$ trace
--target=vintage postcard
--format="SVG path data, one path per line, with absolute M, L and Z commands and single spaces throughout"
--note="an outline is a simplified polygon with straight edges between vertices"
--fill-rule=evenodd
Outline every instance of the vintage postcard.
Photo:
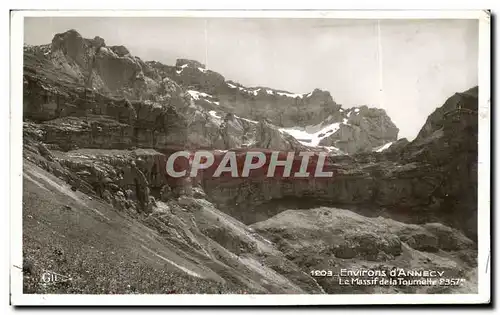
M 11 303 L 15 305 L 291 305 L 489 303 L 490 297 L 490 12 L 482 11 L 13 11 L 11 17 L 11 267 Z

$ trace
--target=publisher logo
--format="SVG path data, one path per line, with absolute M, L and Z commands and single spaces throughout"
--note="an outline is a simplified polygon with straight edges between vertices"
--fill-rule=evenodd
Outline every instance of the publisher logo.
M 41 282 L 45 284 L 51 284 L 55 283 L 66 282 L 72 280 L 72 278 L 50 271 L 46 270 L 41 274 Z

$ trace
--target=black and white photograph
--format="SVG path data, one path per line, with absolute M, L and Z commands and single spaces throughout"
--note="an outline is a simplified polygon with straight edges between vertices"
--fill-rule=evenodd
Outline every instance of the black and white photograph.
M 489 65 L 490 17 L 488 11 L 421 12 L 249 11 L 179 11 L 162 14 L 76 11 L 14 11 L 11 37 L 12 127 L 13 162 L 11 216 L 12 241 L 11 287 L 14 305 L 122 304 L 189 305 L 256 305 L 438 303 L 484 303 L 489 301 L 490 183 L 490 70 Z

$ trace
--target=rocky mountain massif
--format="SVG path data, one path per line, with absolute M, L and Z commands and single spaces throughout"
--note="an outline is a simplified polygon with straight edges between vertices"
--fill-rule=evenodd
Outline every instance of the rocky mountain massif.
M 102 38 L 84 39 L 75 30 L 56 35 L 50 45 L 24 47 L 24 150 L 23 223 L 25 292 L 108 293 L 306 293 L 407 292 L 414 293 L 475 292 L 477 214 L 477 87 L 451 97 L 431 115 L 414 141 L 397 140 L 397 129 L 383 110 L 364 107 L 345 109 L 335 103 L 328 92 L 317 90 L 300 95 L 264 87 L 249 88 L 228 79 L 195 61 L 179 59 L 175 66 L 143 61 L 121 46 L 107 46 Z M 252 178 L 244 180 L 224 180 L 202 175 L 197 181 L 169 178 L 165 173 L 165 161 L 174 150 L 201 148 L 221 153 L 231 149 L 242 155 L 251 148 L 266 150 L 330 152 L 327 164 L 335 169 L 335 176 L 327 179 Z M 336 277 L 314 277 L 312 270 L 337 270 L 346 268 L 390 270 L 396 268 L 443 270 L 447 276 L 466 279 L 460 286 L 342 286 Z M 70 280 L 54 284 L 39 283 L 39 276 L 44 269 L 66 275 Z
M 220 74 L 210 70 L 197 61 L 178 59 L 175 66 L 169 66 L 156 62 L 145 62 L 134 56 L 123 46 L 106 46 L 103 38 L 84 39 L 74 29 L 64 33 L 55 35 L 52 44 L 25 48 L 30 54 L 24 62 L 34 68 L 40 67 L 55 75 L 54 79 L 60 84 L 52 91 L 44 89 L 39 80 L 31 81 L 32 77 L 25 82 L 27 91 L 33 91 L 35 95 L 46 94 L 45 100 L 35 99 L 25 102 L 27 117 L 39 120 L 47 120 L 71 115 L 96 112 L 101 115 L 118 115 L 120 122 L 131 122 L 139 130 L 141 140 L 151 141 L 147 145 L 164 146 L 173 141 L 185 141 L 192 147 L 210 147 L 224 149 L 239 147 L 263 147 L 275 149 L 285 149 L 298 146 L 325 147 L 329 150 L 341 150 L 348 153 L 368 151 L 393 141 L 397 140 L 398 129 L 382 109 L 364 107 L 345 109 L 334 102 L 329 92 L 317 89 L 307 94 L 297 94 L 264 87 L 247 87 L 226 79 Z M 178 123 L 179 119 L 166 117 L 165 109 L 169 105 L 186 116 L 182 122 L 189 132 L 182 132 L 188 139 L 156 139 L 154 135 L 144 134 L 142 128 L 161 132 L 171 124 Z M 64 84 L 77 85 L 83 89 L 78 95 L 67 95 Z M 100 95 L 116 98 L 110 108 L 105 109 L 95 104 L 110 103 Z M 124 98 L 132 102 L 132 106 L 121 107 Z M 88 105 L 93 108 L 78 107 L 79 99 Z M 296 138 L 289 141 L 291 135 Z M 121 113 L 110 113 L 114 110 Z M 171 127 L 184 131 L 176 126 Z

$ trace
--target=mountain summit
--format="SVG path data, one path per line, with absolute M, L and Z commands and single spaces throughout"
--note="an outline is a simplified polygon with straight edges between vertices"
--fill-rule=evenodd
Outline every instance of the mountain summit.
M 329 92 L 316 89 L 306 94 L 298 94 L 266 87 L 247 87 L 228 79 L 195 60 L 178 59 L 173 67 L 154 61 L 145 62 L 130 53 L 125 46 L 106 46 L 104 39 L 97 36 L 93 39 L 85 39 L 74 29 L 54 36 L 52 44 L 25 48 L 33 54 L 27 62 L 41 62 L 34 56 L 43 57 L 44 69 L 51 72 L 61 73 L 67 81 L 90 89 L 95 92 L 117 98 L 125 98 L 131 102 L 146 100 L 161 106 L 167 105 L 186 106 L 181 103 L 193 103 L 199 107 L 201 112 L 212 113 L 209 117 L 211 123 L 220 127 L 217 117 L 226 117 L 229 113 L 233 117 L 239 117 L 247 122 L 266 120 L 274 129 L 278 129 L 280 138 L 291 136 L 303 146 L 337 152 L 352 153 L 370 151 L 397 140 L 398 130 L 384 110 L 364 106 L 346 109 L 335 102 Z M 249 142 L 241 139 L 235 143 L 229 142 L 219 147 L 224 149 L 242 146 Z M 192 146 L 204 146 L 207 141 L 198 141 Z M 253 142 L 258 143 L 253 135 Z M 198 118 L 190 117 L 196 122 Z M 218 140 L 211 139 L 212 144 Z M 247 133 L 244 129 L 239 133 Z

